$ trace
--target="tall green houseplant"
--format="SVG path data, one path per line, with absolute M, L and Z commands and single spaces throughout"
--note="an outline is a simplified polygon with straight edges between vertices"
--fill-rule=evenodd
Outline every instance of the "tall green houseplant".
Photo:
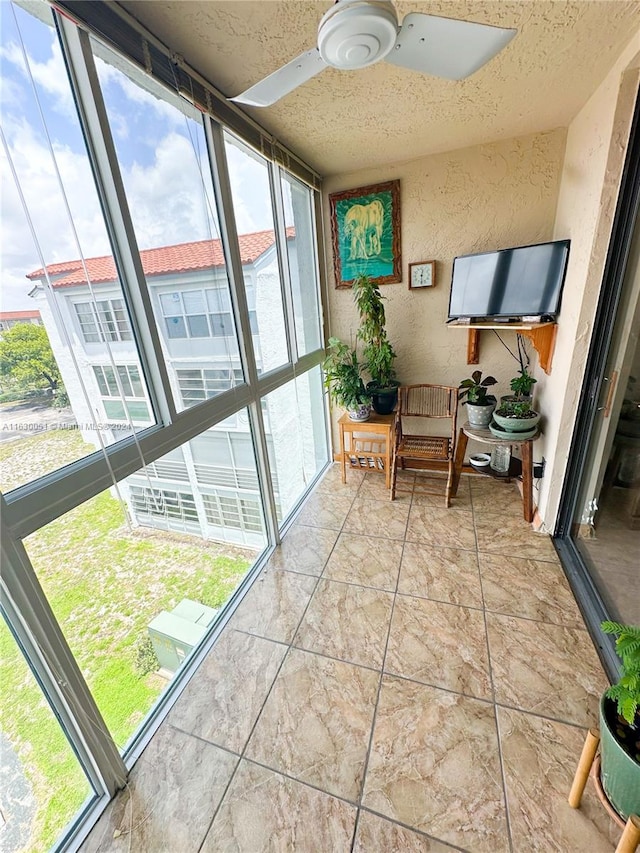
M 392 412 L 396 402 L 399 383 L 395 377 L 394 362 L 397 354 L 388 338 L 385 326 L 386 321 L 384 303 L 379 288 L 369 276 L 361 275 L 356 278 L 353 285 L 354 301 L 360 316 L 360 324 L 356 337 L 362 343 L 364 363 L 371 379 L 366 388 L 371 393 L 374 409 L 380 414 L 388 414 Z
M 364 383 L 361 377 L 361 370 L 356 351 L 337 338 L 331 337 L 328 343 L 327 354 L 322 365 L 324 373 L 324 384 L 332 400 L 347 409 L 351 420 L 359 421 L 368 419 L 370 410 L 370 394 L 366 391 Z

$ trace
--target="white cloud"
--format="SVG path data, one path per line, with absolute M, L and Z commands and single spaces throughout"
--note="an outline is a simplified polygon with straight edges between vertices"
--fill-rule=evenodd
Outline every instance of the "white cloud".
M 273 228 L 273 222 L 268 175 L 264 163 L 252 157 L 236 145 L 228 143 L 225 147 L 233 193 L 234 213 L 239 234 Z
M 4 128 L 13 161 L 40 246 L 46 263 L 75 259 L 80 255 L 67 214 L 50 153 L 43 142 L 24 121 L 5 122 Z M 4 302 L 21 303 L 16 307 L 27 307 L 31 302 L 26 296 L 31 286 L 25 275 L 40 266 L 40 259 L 3 150 L 0 160 L 0 177 L 3 187 L 0 205 L 2 228 L 2 289 Z M 87 256 L 109 253 L 110 249 L 96 194 L 90 191 L 93 179 L 87 158 L 72 151 L 67 147 L 56 144 L 54 150 L 71 210 L 75 220 L 82 251 Z
M 67 73 L 60 47 L 54 32 L 51 32 L 51 56 L 44 62 L 37 62 L 25 47 L 27 59 L 31 74 L 37 86 L 42 90 L 38 95 L 42 98 L 43 93 L 49 96 L 48 104 L 59 113 L 66 117 L 75 117 L 75 109 L 68 81 Z M 29 80 L 29 75 L 25 64 L 21 46 L 14 42 L 10 42 L 1 52 L 3 57 L 16 68 L 25 80 Z
M 127 139 L 131 115 L 142 116 L 147 138 L 133 140 L 127 162 L 120 165 L 140 249 L 219 237 L 203 129 L 187 116 L 191 108 L 181 102 L 179 107 L 145 91 L 119 70 L 98 60 L 103 85 L 118 84 L 111 94 L 110 121 L 120 139 Z M 41 130 L 31 127 L 24 116 L 25 99 L 34 95 L 23 83 L 25 76 L 20 47 L 13 41 L 2 50 L 4 58 L 18 71 L 3 80 L 3 128 L 46 264 L 105 254 L 111 251 L 88 158 L 84 151 L 74 151 L 68 144 L 54 140 L 54 152 L 80 243 L 79 249 L 66 211 L 48 144 Z M 24 276 L 42 265 L 4 154 L 0 150 L 0 179 L 4 188 L 0 200 L 2 234 L 1 261 L 1 295 L 4 311 L 34 306 L 27 295 L 32 285 Z M 263 165 L 232 144 L 227 149 L 234 190 L 234 206 L 239 234 L 273 227 L 267 174 Z M 71 116 L 70 122 L 78 126 L 66 71 L 57 42 L 53 40 L 51 54 L 43 63 L 29 59 L 48 116 L 52 108 Z M 199 148 L 195 152 L 193 142 L 184 134 L 187 123 Z M 66 134 L 73 129 L 70 123 L 57 130 Z M 140 84 L 148 85 L 144 74 L 140 71 Z
M 158 140 L 153 161 L 148 167 L 135 163 L 123 176 L 130 208 L 140 248 L 154 247 L 178 243 L 219 237 L 217 226 L 208 217 L 208 205 L 204 193 L 202 176 L 190 142 L 182 135 L 172 132 Z M 210 182 L 205 173 L 209 202 L 213 205 L 213 195 Z

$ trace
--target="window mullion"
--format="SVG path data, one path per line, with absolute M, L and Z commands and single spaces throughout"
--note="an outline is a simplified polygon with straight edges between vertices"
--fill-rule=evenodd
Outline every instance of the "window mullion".
M 326 267 L 324 263 L 318 263 L 317 259 L 326 257 L 324 231 L 322 223 L 324 223 L 322 193 L 313 190 L 312 221 L 313 227 L 316 238 L 316 250 L 317 254 L 316 267 L 319 276 L 318 289 L 322 346 L 326 348 L 330 331 L 327 319 L 329 315 L 328 307 L 329 303 L 328 284 L 326 273 Z
M 275 229 L 276 245 L 280 274 L 280 283 L 283 301 L 284 317 L 290 363 L 297 364 L 298 354 L 294 317 L 294 310 L 286 231 L 281 182 L 280 167 L 273 162 L 269 162 L 269 173 L 272 203 L 275 219 Z
M 203 116 L 214 188 L 219 215 L 220 236 L 227 265 L 230 291 L 241 358 L 246 380 L 255 389 L 258 377 L 250 323 L 238 237 L 236 226 L 222 127 L 207 116 Z
M 27 654 L 28 661 L 54 710 L 96 793 L 106 792 L 112 795 L 125 784 L 127 773 L 126 767 L 47 600 L 22 542 L 16 539 L 5 523 L 6 507 L 4 497 L 0 496 L 2 507 L 2 605 L 19 642 Z
M 161 422 L 174 421 L 176 415 L 167 368 L 139 252 L 104 103 L 93 59 L 89 36 L 63 17 L 57 15 L 62 44 L 69 61 L 70 76 L 77 99 L 78 111 L 112 246 L 114 258 L 129 309 L 141 361 L 153 399 L 155 411 Z

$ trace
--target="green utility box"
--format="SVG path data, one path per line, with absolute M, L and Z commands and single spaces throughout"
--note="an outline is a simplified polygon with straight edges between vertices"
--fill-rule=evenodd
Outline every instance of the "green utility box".
M 218 612 L 216 609 L 188 599 L 184 599 L 170 612 L 164 611 L 154 618 L 148 627 L 148 633 L 161 668 L 160 673 L 172 674 L 177 670 L 186 656 L 204 635 Z

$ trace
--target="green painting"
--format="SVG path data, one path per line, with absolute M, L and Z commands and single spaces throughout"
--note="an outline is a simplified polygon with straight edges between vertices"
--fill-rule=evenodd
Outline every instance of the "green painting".
M 401 282 L 400 213 L 400 199 L 399 180 L 381 184 L 330 194 L 332 239 L 336 287 L 350 287 L 357 276 L 366 274 L 379 284 Z

